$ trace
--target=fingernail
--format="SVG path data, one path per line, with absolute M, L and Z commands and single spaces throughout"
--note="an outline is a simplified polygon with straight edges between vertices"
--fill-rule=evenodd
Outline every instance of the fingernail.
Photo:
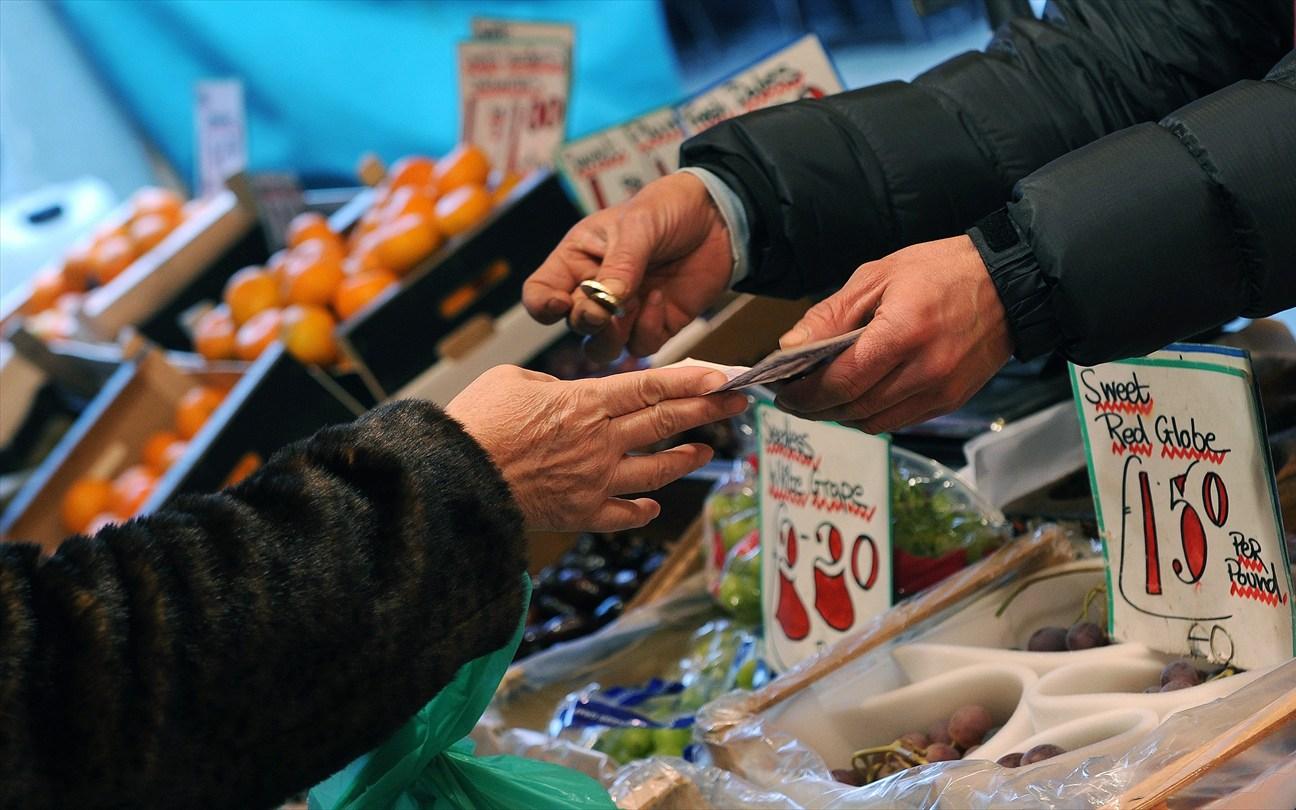
M 729 379 L 723 373 L 716 371 L 712 371 L 703 377 L 701 382 L 704 386 L 705 390 L 710 391 L 726 383 Z
M 797 346 L 807 342 L 809 338 L 809 331 L 803 327 L 795 327 L 780 337 L 779 343 L 781 348 L 788 348 Z

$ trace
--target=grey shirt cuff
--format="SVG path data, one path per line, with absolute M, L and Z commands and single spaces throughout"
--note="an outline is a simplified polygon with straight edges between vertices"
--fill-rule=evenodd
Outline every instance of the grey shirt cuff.
M 697 167 L 685 167 L 677 171 L 694 175 L 703 183 L 720 213 L 729 233 L 732 262 L 730 288 L 747 277 L 749 270 L 748 244 L 750 239 L 750 232 L 745 210 L 739 197 L 727 184 L 716 175 L 706 169 Z

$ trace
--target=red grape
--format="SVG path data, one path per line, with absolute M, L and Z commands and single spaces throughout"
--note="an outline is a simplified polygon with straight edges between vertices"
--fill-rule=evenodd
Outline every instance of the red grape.
M 1201 675 L 1198 671 L 1190 662 L 1183 660 L 1177 660 L 1168 664 L 1163 668 L 1160 678 L 1160 684 L 1163 686 L 1174 680 L 1186 681 L 1194 685 L 1200 683 Z
M 1020 764 L 1024 766 L 1036 763 L 1059 755 L 1065 753 L 1065 750 L 1053 744 L 1040 744 L 1029 749 L 1022 754 Z
M 950 745 L 943 743 L 932 743 L 927 749 L 925 756 L 928 762 L 949 761 L 958 760 L 962 758 L 957 749 Z
M 949 736 L 956 745 L 964 748 L 981 743 L 986 732 L 993 724 L 993 720 L 988 710 L 978 704 L 970 704 L 958 708 L 951 717 L 947 725 Z
M 1028 640 L 1027 651 L 1046 652 L 1067 651 L 1067 629 L 1054 626 L 1046 626 L 1035 631 Z
M 1067 631 L 1066 640 L 1066 645 L 1069 650 L 1080 650 L 1106 646 L 1109 641 L 1104 631 L 1096 624 L 1092 622 L 1077 622 Z
M 1004 755 L 997 760 L 998 765 L 1008 768 L 1015 768 L 1021 765 L 1023 754 L 1019 752 L 1012 752 Z

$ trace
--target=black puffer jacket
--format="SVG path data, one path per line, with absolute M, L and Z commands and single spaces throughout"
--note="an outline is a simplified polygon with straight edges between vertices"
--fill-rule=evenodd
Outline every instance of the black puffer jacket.
M 1042 20 L 1018 19 L 1001 28 L 985 53 L 960 55 L 908 83 L 891 82 L 822 99 L 794 103 L 734 118 L 684 143 L 681 163 L 711 170 L 741 198 L 751 227 L 750 272 L 739 290 L 793 297 L 838 288 L 859 265 L 912 243 L 958 234 L 1005 203 L 1015 183 L 1048 162 L 1115 131 L 1143 122 L 1154 122 L 1186 104 L 1240 80 L 1261 78 L 1293 45 L 1293 2 L 1284 0 L 1052 0 Z M 1081 210 L 1120 196 L 1119 182 L 1069 211 L 1055 210 L 1056 217 L 1084 216 Z M 1284 157 L 1288 178 L 1296 171 L 1290 154 Z M 1069 337 L 1071 326 L 1057 325 Z M 1048 342 L 1033 337 L 1032 347 Z
M 281 452 L 250 479 L 223 494 L 179 499 L 174 507 L 89 537 L 69 538 L 52 557 L 42 558 L 34 545 L 0 543 L 0 808 L 266 808 L 325 777 L 389 736 L 452 678 L 462 664 L 506 644 L 523 614 L 522 520 L 505 483 L 484 452 L 451 420 L 431 405 L 411 402 L 392 404 Z
M 988 217 L 968 232 L 980 250 L 1005 305 L 1018 356 L 1025 359 L 1057 349 L 1074 362 L 1087 365 L 1148 352 L 1241 316 L 1260 317 L 1296 305 L 1296 55 L 1293 51 L 1261 82 L 1246 80 L 1187 105 L 1156 124 L 1138 124 L 1057 159 L 1018 183 L 1008 207 Z

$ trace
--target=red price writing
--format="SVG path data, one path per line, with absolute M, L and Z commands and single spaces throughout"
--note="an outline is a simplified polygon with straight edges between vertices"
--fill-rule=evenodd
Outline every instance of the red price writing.
M 531 103 L 528 113 L 527 126 L 532 130 L 545 129 L 562 125 L 564 119 L 565 103 L 563 99 L 555 97 L 548 100 L 540 99 L 534 99 Z
M 1170 479 L 1169 484 L 1171 510 L 1182 508 L 1179 518 L 1179 541 L 1183 559 L 1172 559 L 1171 567 L 1177 578 L 1185 584 L 1195 584 L 1203 576 L 1208 557 L 1208 546 L 1205 526 L 1198 510 L 1186 495 L 1187 483 L 1194 463 L 1183 473 Z M 1142 507 L 1145 560 L 1145 590 L 1150 595 L 1160 595 L 1162 591 L 1158 529 L 1148 472 L 1139 472 L 1138 477 L 1140 501 Z M 1219 474 L 1211 470 L 1202 478 L 1200 503 L 1208 522 L 1221 529 L 1227 521 L 1229 513 L 1229 500 L 1226 486 Z

